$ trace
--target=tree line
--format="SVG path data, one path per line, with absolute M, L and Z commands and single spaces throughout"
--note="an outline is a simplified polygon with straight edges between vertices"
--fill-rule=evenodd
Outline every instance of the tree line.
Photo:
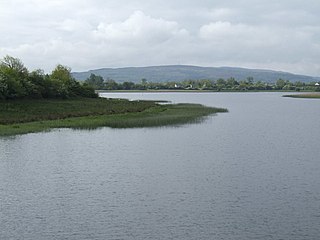
M 234 78 L 211 80 L 206 79 L 200 80 L 187 80 L 180 82 L 149 82 L 145 79 L 141 79 L 140 83 L 128 82 L 119 83 L 111 79 L 105 79 L 101 76 L 93 74 L 91 74 L 85 81 L 86 84 L 98 90 L 168 90 L 201 90 L 224 91 L 282 91 L 320 91 L 319 85 L 315 82 L 308 83 L 300 82 L 291 82 L 287 80 L 282 79 L 278 79 L 275 83 L 268 83 L 260 81 L 254 81 L 253 77 L 248 77 L 244 80 L 238 81 Z
M 92 87 L 87 84 L 82 84 L 74 79 L 72 76 L 70 68 L 59 64 L 50 74 L 45 74 L 44 71 L 39 69 L 31 72 L 29 72 L 20 59 L 9 56 L 5 56 L 0 63 L 0 99 L 5 100 L 9 99 L 36 98 L 62 98 L 85 97 L 97 97 L 97 95 Z

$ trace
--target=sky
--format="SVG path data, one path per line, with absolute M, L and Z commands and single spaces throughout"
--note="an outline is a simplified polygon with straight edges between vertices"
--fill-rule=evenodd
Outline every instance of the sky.
M 182 64 L 213 67 L 224 66 L 269 69 L 315 76 L 320 76 L 320 0 L 173 0 L 32 0 L 0 0 L 0 59 L 7 55 L 19 58 L 29 70 L 42 69 L 49 73 L 57 64 L 68 65 L 74 72 L 107 67 L 118 67 L 172 65 Z

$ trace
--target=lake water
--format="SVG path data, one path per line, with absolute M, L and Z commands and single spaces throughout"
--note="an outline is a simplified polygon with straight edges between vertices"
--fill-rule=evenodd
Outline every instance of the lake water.
M 180 102 L 201 103 L 206 105 L 229 108 L 229 112 L 210 117 L 203 123 L 172 127 L 133 129 L 118 129 L 102 128 L 90 131 L 65 129 L 42 133 L 0 138 L 0 240 L 42 240 L 69 239 L 73 240 L 92 239 L 102 240 L 109 239 L 255 239 L 320 239 L 320 99 L 302 99 L 282 98 L 280 93 L 109 93 L 102 96 L 116 98 L 170 100 L 176 103 Z

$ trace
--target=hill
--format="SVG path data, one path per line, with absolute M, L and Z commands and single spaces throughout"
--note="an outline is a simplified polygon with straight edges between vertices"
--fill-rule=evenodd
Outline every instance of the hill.
M 225 67 L 203 67 L 183 65 L 170 65 L 168 66 L 133 67 L 121 68 L 107 68 L 92 70 L 84 72 L 73 72 L 72 76 L 79 80 L 84 80 L 89 77 L 91 73 L 102 76 L 105 79 L 112 79 L 118 82 L 130 81 L 135 83 L 139 82 L 144 78 L 151 82 L 160 82 L 175 81 L 207 79 L 214 80 L 221 78 L 227 79 L 233 77 L 237 80 L 242 80 L 252 76 L 255 81 L 274 82 L 280 78 L 295 82 L 295 81 L 308 82 L 319 81 L 319 78 L 309 76 L 293 74 L 292 73 L 268 70 Z

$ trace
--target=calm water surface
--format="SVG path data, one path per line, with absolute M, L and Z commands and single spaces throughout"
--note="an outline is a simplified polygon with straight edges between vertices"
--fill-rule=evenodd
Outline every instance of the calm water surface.
M 320 100 L 282 98 L 280 93 L 131 93 L 103 94 L 103 96 L 116 98 L 170 100 L 174 102 L 191 102 L 228 108 L 229 112 L 210 117 L 204 123 L 177 127 L 130 129 L 117 129 L 103 128 L 91 131 L 66 129 L 12 137 L 0 138 L 0 240 L 101 239 L 291 239 L 320 239 Z

